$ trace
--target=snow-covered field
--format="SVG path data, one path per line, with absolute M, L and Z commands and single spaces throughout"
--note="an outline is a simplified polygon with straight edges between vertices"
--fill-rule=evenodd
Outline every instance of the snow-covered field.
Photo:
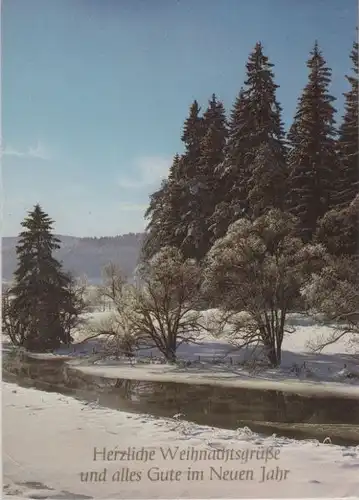
M 73 365 L 84 372 L 110 378 L 122 378 L 152 381 L 172 381 L 188 383 L 251 387 L 258 386 L 262 388 L 282 390 L 290 386 L 305 392 L 334 392 L 351 395 L 359 395 L 359 356 L 351 338 L 343 338 L 338 342 L 327 347 L 320 353 L 313 354 L 307 344 L 322 338 L 326 339 L 331 332 L 329 327 L 316 324 L 309 319 L 297 314 L 290 314 L 287 322 L 296 331 L 285 336 L 283 344 L 282 362 L 279 369 L 262 368 L 250 363 L 250 350 L 233 351 L 233 346 L 224 338 L 216 338 L 204 333 L 197 344 L 181 345 L 178 350 L 178 364 L 172 366 L 157 362 L 159 353 L 154 350 L 140 351 L 134 364 L 116 360 L 112 357 L 95 361 L 89 363 L 87 358 L 100 348 L 97 340 L 73 346 L 69 349 L 59 349 L 55 355 L 70 355 L 74 357 Z M 89 320 L 94 323 L 103 321 L 111 312 L 95 312 L 90 315 Z M 84 337 L 83 332 L 76 337 L 78 341 Z M 213 314 L 213 310 L 203 314 Z
M 145 415 L 136 415 L 98 407 L 58 394 L 23 388 L 3 382 L 3 483 L 5 498 L 63 498 L 242 498 L 359 497 L 359 447 L 343 447 L 311 441 L 296 441 L 288 438 L 266 437 L 253 433 L 247 428 L 234 431 L 200 426 L 177 419 L 158 419 Z M 275 369 L 261 369 L 245 362 L 249 357 L 249 351 L 234 352 L 227 340 L 204 335 L 199 343 L 180 347 L 178 353 L 179 363 L 174 366 L 158 362 L 159 353 L 154 350 L 142 351 L 136 358 L 134 365 L 108 358 L 93 362 L 89 360 L 100 347 L 98 339 L 81 344 L 86 332 L 79 332 L 71 349 L 60 349 L 52 355 L 37 355 L 37 357 L 67 356 L 74 367 L 89 373 L 107 377 L 160 381 L 174 381 L 193 384 L 206 384 L 291 390 L 308 393 L 337 393 L 359 398 L 359 360 L 347 338 L 329 347 L 319 354 L 312 354 L 307 343 L 331 333 L 329 329 L 293 314 L 288 319 L 297 330 L 284 338 L 282 367 Z M 88 318 L 93 322 L 101 322 L 110 312 L 94 312 Z M 93 459 L 95 449 L 101 454 L 104 449 L 108 455 L 106 461 Z M 132 457 L 119 452 L 115 461 L 116 451 L 129 450 L 140 455 Z M 195 457 L 202 451 L 202 457 Z
M 234 431 L 205 427 L 174 419 L 157 419 L 142 415 L 134 415 L 84 404 L 72 398 L 57 394 L 22 388 L 13 384 L 3 383 L 2 397 L 3 411 L 3 478 L 4 498 L 46 498 L 50 499 L 103 498 L 275 498 L 353 497 L 359 496 L 359 448 L 334 446 L 313 441 L 297 441 L 285 438 L 263 437 L 246 429 Z M 85 472 L 93 472 L 92 479 Z M 102 460 L 105 451 L 107 460 Z M 267 478 L 262 482 L 264 472 Z

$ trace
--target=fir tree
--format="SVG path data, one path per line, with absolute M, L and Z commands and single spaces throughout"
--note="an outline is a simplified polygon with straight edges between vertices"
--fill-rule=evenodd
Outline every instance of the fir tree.
M 216 238 L 224 236 L 229 225 L 237 219 L 247 208 L 247 187 L 249 180 L 248 172 L 245 168 L 244 158 L 245 148 L 246 126 L 249 122 L 248 117 L 248 109 L 245 104 L 243 87 L 239 93 L 230 114 L 228 126 L 228 137 L 224 151 L 224 155 L 223 162 L 217 166 L 217 175 L 220 180 L 221 190 L 219 193 L 219 197 L 216 201 L 215 210 L 211 217 L 212 224 L 210 228 L 213 232 Z
M 53 222 L 37 203 L 22 223 L 23 230 L 19 236 L 19 240 L 16 250 L 18 261 L 18 266 L 14 274 L 14 286 L 9 290 L 10 302 L 8 319 L 13 326 L 13 334 L 18 344 L 31 351 L 47 351 L 59 347 L 62 343 L 69 344 L 72 340 L 68 326 L 71 325 L 71 318 L 76 317 L 79 313 L 81 305 L 76 298 L 71 277 L 62 270 L 62 266 L 53 256 L 53 252 L 60 248 L 60 241 L 50 233 Z
M 204 120 L 200 115 L 201 109 L 197 101 L 195 99 L 190 107 L 188 118 L 184 121 L 183 131 L 181 139 L 185 147 L 184 156 L 186 160 L 186 173 L 188 177 L 195 175 L 197 162 L 200 156 L 201 148 L 201 141 L 205 133 Z
M 146 213 L 146 217 L 149 221 L 147 228 L 147 234 L 143 248 L 143 259 L 145 260 L 157 253 L 163 246 L 170 246 L 180 249 L 186 257 L 193 257 L 193 244 L 190 237 L 193 218 L 198 212 L 198 201 L 195 195 L 197 186 L 198 168 L 201 155 L 201 145 L 205 130 L 202 117 L 200 115 L 200 108 L 196 100 L 191 104 L 188 117 L 184 123 L 181 139 L 184 144 L 184 152 L 181 156 L 176 155 L 170 169 L 168 178 L 159 190 L 151 196 L 150 205 Z
M 181 157 L 176 154 L 171 165 L 168 178 L 162 182 L 161 188 L 150 196 L 150 203 L 144 217 L 149 220 L 146 230 L 146 234 L 142 249 L 142 260 L 146 261 L 159 251 L 164 246 L 173 246 L 179 249 L 182 242 L 178 230 L 181 226 L 180 224 L 182 196 L 181 185 Z
M 161 247 L 161 242 L 164 216 L 166 204 L 166 197 L 168 180 L 164 180 L 161 184 L 161 187 L 155 192 L 150 195 L 150 200 L 149 205 L 145 213 L 145 217 L 148 221 L 146 228 L 146 232 L 141 251 L 141 260 L 146 261 L 152 257 Z
M 358 119 L 358 105 L 359 101 L 358 86 L 358 43 L 355 41 L 350 57 L 353 64 L 353 74 L 346 77 L 350 85 L 350 90 L 344 94 L 345 98 L 345 112 L 342 123 L 339 129 L 339 138 L 338 145 L 340 165 L 340 175 L 338 191 L 338 195 L 336 202 L 338 208 L 344 208 L 348 206 L 358 193 L 359 184 L 358 179 L 358 140 L 359 136 Z
M 213 235 L 209 229 L 211 224 L 211 217 L 216 201 L 221 195 L 221 183 L 218 173 L 218 166 L 223 162 L 225 145 L 227 136 L 227 128 L 225 110 L 222 103 L 219 101 L 214 93 L 203 116 L 203 137 L 200 143 L 200 155 L 196 163 L 196 168 L 192 177 L 187 180 L 190 187 L 189 202 L 186 220 L 187 233 L 184 242 L 184 247 L 185 255 L 200 260 L 204 257 L 213 242 Z
M 290 174 L 288 205 L 293 214 L 299 218 L 299 233 L 304 241 L 310 241 L 316 229 L 317 221 L 330 209 L 334 206 L 335 188 L 335 181 L 338 175 L 336 151 L 335 110 L 332 103 L 336 99 L 329 94 L 328 89 L 331 79 L 331 73 L 316 42 L 307 64 L 309 71 L 309 80 L 299 100 L 293 124 L 288 135 L 290 150 L 288 162 Z
M 281 119 L 281 108 L 276 98 L 276 91 L 278 87 L 274 82 L 273 65 L 269 61 L 268 57 L 264 55 L 261 43 L 257 43 L 246 65 L 247 79 L 236 100 L 230 117 L 228 142 L 225 151 L 225 159 L 220 169 L 226 193 L 216 208 L 213 227 L 217 235 L 224 234 L 229 224 L 239 217 L 246 214 L 251 217 L 257 217 L 271 208 L 282 208 L 287 173 L 285 160 L 284 131 Z
M 249 111 L 249 133 L 246 138 L 248 151 L 244 162 L 249 165 L 248 208 L 251 215 L 257 218 L 271 208 L 282 209 L 286 183 L 286 163 L 284 141 L 285 134 L 281 116 L 282 109 L 276 98 L 276 91 L 279 86 L 274 83 L 273 64 L 269 62 L 269 58 L 264 55 L 262 44 L 257 42 L 254 50 L 250 56 L 246 66 L 247 70 L 247 79 L 245 83 L 244 99 Z
M 189 115 L 184 124 L 183 133 L 181 139 L 185 146 L 185 150 L 182 159 L 181 170 L 174 183 L 173 188 L 180 186 L 181 206 L 181 220 L 176 233 L 180 235 L 181 241 L 180 248 L 186 258 L 194 257 L 196 253 L 196 241 L 197 237 L 194 219 L 200 215 L 200 207 L 198 195 L 198 189 L 199 165 L 201 154 L 201 148 L 202 142 L 205 132 L 204 118 L 200 114 L 201 110 L 196 99 L 190 107 Z

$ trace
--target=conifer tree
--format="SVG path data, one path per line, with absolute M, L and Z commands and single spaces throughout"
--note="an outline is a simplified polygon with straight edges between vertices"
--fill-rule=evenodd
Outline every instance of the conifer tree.
M 286 163 L 284 141 L 285 134 L 281 116 L 282 109 L 276 98 L 276 91 L 279 86 L 274 81 L 273 64 L 269 62 L 269 58 L 263 54 L 263 45 L 259 42 L 250 56 L 246 66 L 247 70 L 247 78 L 245 85 L 244 98 L 249 110 L 249 122 L 250 128 L 247 140 L 248 153 L 244 162 L 247 163 L 250 177 L 249 183 L 248 202 L 249 213 L 256 218 L 272 208 L 283 209 L 283 201 L 286 185 Z
M 221 197 L 221 183 L 218 174 L 218 166 L 223 162 L 225 145 L 227 136 L 227 126 L 224 106 L 217 98 L 214 93 L 209 102 L 208 107 L 203 115 L 203 135 L 200 145 L 200 155 L 196 163 L 196 168 L 191 179 L 187 179 L 190 187 L 189 204 L 189 209 L 187 213 L 186 222 L 187 233 L 184 242 L 185 255 L 200 260 L 204 257 L 213 242 L 213 234 L 209 229 L 211 225 L 211 217 L 216 201 Z
M 150 195 L 149 205 L 145 213 L 145 217 L 148 221 L 146 228 L 145 238 L 144 239 L 141 250 L 141 261 L 146 261 L 152 257 L 161 247 L 161 239 L 163 235 L 163 231 L 166 207 L 166 199 L 168 180 L 163 180 L 159 189 Z
M 184 144 L 184 152 L 181 156 L 176 155 L 170 169 L 168 178 L 159 190 L 151 196 L 150 205 L 146 213 L 146 217 L 149 221 L 144 245 L 142 259 L 146 260 L 155 254 L 164 246 L 170 246 L 180 249 L 186 257 L 193 257 L 193 245 L 190 236 L 194 214 L 198 213 L 196 193 L 197 185 L 198 168 L 201 152 L 201 144 L 204 134 L 204 128 L 203 119 L 200 115 L 201 110 L 196 100 L 191 104 L 188 117 L 184 123 L 181 139 Z
M 180 248 L 186 258 L 193 258 L 195 251 L 194 239 L 195 229 L 193 222 L 195 217 L 200 213 L 198 195 L 198 177 L 199 173 L 198 168 L 201 155 L 201 144 L 205 133 L 205 129 L 203 116 L 200 115 L 201 109 L 196 99 L 190 107 L 189 115 L 184 124 L 183 131 L 181 139 L 184 144 L 185 150 L 182 156 L 181 168 L 178 171 L 177 175 L 173 177 L 172 191 L 177 190 L 177 195 L 181 196 L 180 211 L 180 223 L 177 228 L 176 231 L 181 240 Z
M 18 261 L 18 266 L 14 274 L 14 284 L 9 291 L 9 308 L 6 320 L 12 325 L 13 341 L 31 351 L 46 351 L 55 349 L 63 343 L 67 344 L 71 342 L 70 327 L 72 323 L 72 319 L 80 314 L 83 305 L 76 295 L 74 290 L 72 278 L 62 270 L 62 265 L 53 257 L 53 252 L 60 248 L 60 241 L 51 233 L 53 222 L 37 203 L 22 223 L 23 230 L 19 236 L 19 240 L 16 250 Z
M 248 172 L 245 168 L 244 158 L 245 148 L 246 125 L 248 124 L 248 109 L 245 105 L 244 92 L 242 87 L 231 110 L 228 126 L 228 137 L 224 151 L 224 155 L 223 162 L 217 166 L 217 175 L 220 180 L 221 189 L 216 203 L 215 210 L 211 217 L 212 224 L 210 227 L 216 238 L 222 237 L 226 233 L 228 226 L 238 218 L 247 208 L 247 187 L 249 180 Z
M 196 174 L 197 163 L 201 152 L 201 142 L 205 132 L 204 120 L 202 116 L 200 116 L 201 109 L 196 99 L 194 100 L 190 107 L 188 118 L 184 121 L 183 131 L 181 139 L 185 147 L 184 155 L 186 166 L 186 176 L 190 178 Z
M 287 173 L 285 159 L 284 131 L 281 116 L 281 108 L 276 98 L 276 90 L 279 86 L 274 83 L 273 65 L 263 53 L 262 43 L 257 43 L 246 64 L 247 76 L 244 87 L 240 91 L 232 110 L 229 125 L 229 135 L 225 152 L 225 158 L 221 168 L 221 174 L 225 188 L 226 194 L 217 206 L 213 217 L 214 221 L 213 227 L 217 235 L 224 234 L 229 224 L 240 216 L 247 215 L 251 217 L 257 217 L 271 208 L 282 208 Z
M 358 164 L 359 160 L 358 149 L 359 130 L 358 115 L 359 96 L 358 89 L 358 78 L 359 74 L 358 67 L 358 43 L 354 42 L 350 57 L 353 64 L 353 74 L 346 77 L 350 85 L 350 90 L 344 94 L 345 98 L 345 112 L 342 123 L 339 129 L 339 138 L 338 145 L 339 155 L 340 177 L 338 185 L 338 196 L 336 200 L 337 207 L 342 209 L 348 206 L 358 193 L 359 188 L 358 173 Z
M 181 248 L 181 238 L 178 230 L 181 226 L 181 205 L 182 201 L 181 182 L 181 159 L 180 155 L 176 154 L 171 165 L 168 178 L 162 182 L 160 189 L 150 196 L 150 203 L 144 217 L 149 220 L 146 230 L 146 236 L 142 248 L 142 260 L 145 261 L 149 259 L 155 254 L 164 246 L 172 246 L 177 248 Z
M 331 72 L 316 42 L 307 64 L 309 71 L 309 80 L 299 100 L 293 124 L 288 135 L 290 146 L 288 161 L 290 173 L 288 204 L 290 211 L 299 218 L 299 234 L 305 242 L 310 241 L 316 229 L 318 219 L 334 206 L 335 190 L 335 182 L 338 176 L 336 151 L 335 110 L 333 105 L 334 97 L 330 95 L 328 89 L 331 79 Z

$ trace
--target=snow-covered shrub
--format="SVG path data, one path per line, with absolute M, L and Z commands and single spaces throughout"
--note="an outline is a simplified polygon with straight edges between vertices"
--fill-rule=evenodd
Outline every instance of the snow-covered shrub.
M 344 255 L 356 255 L 359 236 L 359 193 L 351 203 L 340 210 L 334 209 L 327 212 L 319 222 L 316 234 L 316 239 L 325 246 L 330 254 L 335 255 L 339 257 Z
M 341 338 L 345 336 L 359 339 L 359 260 L 355 257 L 339 257 L 329 259 L 326 265 L 320 272 L 313 275 L 311 281 L 302 289 L 302 293 L 307 303 L 309 309 L 309 313 L 314 316 L 316 320 L 322 323 L 332 325 L 332 331 L 327 337 L 319 338 L 309 346 L 315 351 L 320 351 L 325 347 L 336 342 Z

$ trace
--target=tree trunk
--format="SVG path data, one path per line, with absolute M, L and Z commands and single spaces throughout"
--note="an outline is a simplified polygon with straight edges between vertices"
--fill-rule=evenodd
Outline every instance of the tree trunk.
M 166 353 L 165 354 L 166 360 L 171 363 L 175 363 L 176 361 L 176 352 L 169 348 L 168 348 Z
M 274 368 L 280 366 L 281 362 L 281 346 L 275 344 L 275 343 L 272 345 L 267 345 L 266 347 L 266 351 L 267 357 L 271 367 Z
M 166 346 L 166 351 L 164 354 L 167 361 L 171 363 L 175 363 L 177 358 L 176 355 L 176 347 L 177 349 L 176 340 L 174 339 L 168 339 L 168 342 Z
M 279 362 L 277 356 L 277 351 L 275 347 L 276 346 L 271 346 L 267 348 L 267 355 L 270 365 L 272 368 L 276 368 L 279 364 Z

